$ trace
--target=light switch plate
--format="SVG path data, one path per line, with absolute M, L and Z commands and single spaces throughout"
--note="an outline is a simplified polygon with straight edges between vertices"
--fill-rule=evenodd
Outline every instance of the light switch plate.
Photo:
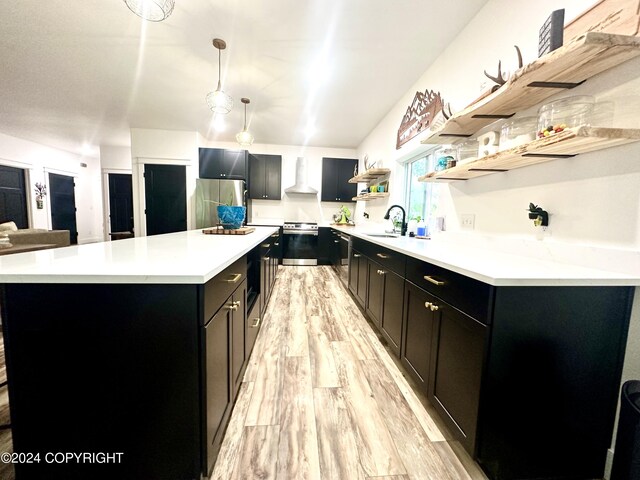
M 470 230 L 474 230 L 475 218 L 475 214 L 461 214 L 460 219 L 460 224 L 462 229 Z

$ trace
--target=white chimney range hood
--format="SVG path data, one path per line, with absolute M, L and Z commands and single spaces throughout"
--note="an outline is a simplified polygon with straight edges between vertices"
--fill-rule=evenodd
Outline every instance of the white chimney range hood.
M 317 195 L 318 191 L 309 185 L 307 181 L 307 160 L 303 157 L 298 157 L 296 161 L 296 172 L 295 170 L 296 177 L 295 184 L 292 186 L 285 189 L 284 191 L 287 195 L 292 193 L 297 194 Z

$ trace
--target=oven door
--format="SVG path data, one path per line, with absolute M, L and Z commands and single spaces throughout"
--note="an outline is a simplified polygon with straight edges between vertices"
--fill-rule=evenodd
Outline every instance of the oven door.
M 318 231 L 285 231 L 283 233 L 283 265 L 317 265 L 318 249 Z

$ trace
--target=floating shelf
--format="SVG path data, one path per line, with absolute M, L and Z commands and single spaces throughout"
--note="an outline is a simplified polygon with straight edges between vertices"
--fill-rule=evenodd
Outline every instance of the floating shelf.
M 432 182 L 441 181 L 445 182 L 463 180 L 503 172 L 560 158 L 567 158 L 583 153 L 596 151 L 632 142 L 640 141 L 640 129 L 628 129 L 589 127 L 584 126 L 565 130 L 558 134 L 536 140 L 526 144 L 472 161 L 449 169 L 429 173 L 419 178 L 420 182 Z
M 376 192 L 374 193 L 370 193 L 359 195 L 355 197 L 352 198 L 353 201 L 366 201 L 389 197 L 389 192 Z
M 517 112 L 533 106 L 564 89 L 572 88 L 579 85 L 588 79 L 602 72 L 640 55 L 640 38 L 636 37 L 594 32 L 589 32 L 577 38 L 573 41 L 519 69 L 506 84 L 495 92 L 452 116 L 446 123 L 421 142 L 425 144 L 447 144 L 455 142 L 459 138 L 471 137 L 479 130 L 498 119 L 511 117 Z
M 352 183 L 362 183 L 367 182 L 378 179 L 390 173 L 390 169 L 382 168 L 372 168 L 363 173 L 353 177 L 347 182 Z

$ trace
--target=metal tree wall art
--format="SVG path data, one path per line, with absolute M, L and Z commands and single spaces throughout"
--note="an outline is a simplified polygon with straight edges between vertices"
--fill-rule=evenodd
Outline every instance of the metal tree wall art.
M 412 103 L 408 106 L 405 114 L 402 119 L 398 132 L 397 137 L 396 149 L 398 149 L 421 132 L 429 128 L 434 120 L 435 116 L 443 109 L 443 101 L 440 93 L 426 89 L 425 92 L 416 92 Z

